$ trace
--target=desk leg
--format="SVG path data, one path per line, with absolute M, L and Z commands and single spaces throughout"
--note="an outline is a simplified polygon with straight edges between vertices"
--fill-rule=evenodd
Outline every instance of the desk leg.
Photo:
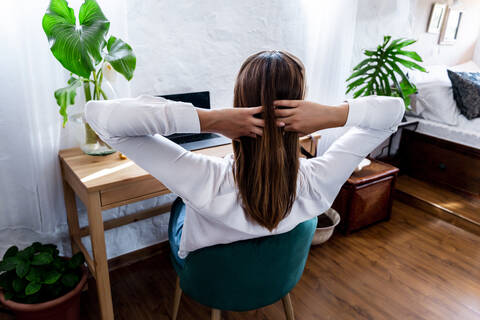
M 95 269 L 97 290 L 101 315 L 102 320 L 113 320 L 114 318 L 110 283 L 106 250 L 104 229 L 99 192 L 89 193 L 87 206 L 88 214 L 89 226 Z
M 80 251 L 74 240 L 75 239 L 79 240 L 80 229 L 79 225 L 78 216 L 78 212 L 76 204 L 75 194 L 73 190 L 69 184 L 65 181 L 63 181 L 64 198 L 67 216 L 71 246 L 72 250 L 72 255 Z

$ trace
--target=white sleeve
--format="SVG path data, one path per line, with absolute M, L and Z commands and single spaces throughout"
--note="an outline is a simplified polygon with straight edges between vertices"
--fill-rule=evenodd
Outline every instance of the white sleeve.
M 349 100 L 349 111 L 347 121 L 344 128 L 348 130 L 331 144 L 326 151 L 320 152 L 318 157 L 306 160 L 304 165 L 307 181 L 307 191 L 312 198 L 322 200 L 323 204 L 331 205 L 342 186 L 360 162 L 364 158 L 393 133 L 397 130 L 398 125 L 402 119 L 405 110 L 403 101 L 399 98 L 376 96 L 372 96 Z
M 174 193 L 178 195 L 193 207 L 198 209 L 207 204 L 217 192 L 221 179 L 226 170 L 225 160 L 220 158 L 212 157 L 190 152 L 166 138 L 162 136 L 180 132 L 185 133 L 200 133 L 200 122 L 195 108 L 190 103 L 176 102 L 151 96 L 141 96 L 134 99 L 130 98 L 101 101 L 89 101 L 86 105 L 85 116 L 87 121 L 100 137 L 104 141 L 117 150 L 121 152 L 161 182 Z

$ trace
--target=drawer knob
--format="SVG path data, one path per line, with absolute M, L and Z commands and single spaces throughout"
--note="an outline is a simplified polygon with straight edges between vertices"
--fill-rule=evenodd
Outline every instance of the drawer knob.
M 443 163 L 441 163 L 438 165 L 439 169 L 444 170 L 446 169 L 446 165 Z

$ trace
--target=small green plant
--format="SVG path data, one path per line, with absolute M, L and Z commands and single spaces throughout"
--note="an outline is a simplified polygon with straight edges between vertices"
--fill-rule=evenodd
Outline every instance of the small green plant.
M 408 78 L 401 68 L 400 65 L 408 69 L 416 69 L 426 73 L 425 69 L 414 61 L 422 62 L 422 58 L 414 51 L 405 51 L 404 48 L 416 42 L 416 40 L 399 38 L 391 41 L 391 36 L 384 36 L 383 44 L 379 45 L 375 51 L 368 50 L 364 50 L 364 54 L 368 57 L 354 67 L 353 72 L 347 80 L 348 84 L 346 94 L 355 89 L 353 97 L 376 95 L 401 97 L 404 101 L 406 107 L 410 106 L 410 95 L 417 91 L 416 87 Z
M 85 260 L 82 253 L 75 254 L 72 258 L 68 259 L 59 256 L 59 252 L 57 248 L 54 244 L 43 244 L 36 242 L 21 251 L 15 246 L 10 247 L 6 252 L 0 262 L 0 287 L 3 291 L 6 300 L 11 300 L 22 303 L 30 304 L 39 303 L 52 300 L 62 296 L 76 287 L 80 280 L 82 275 L 82 266 Z

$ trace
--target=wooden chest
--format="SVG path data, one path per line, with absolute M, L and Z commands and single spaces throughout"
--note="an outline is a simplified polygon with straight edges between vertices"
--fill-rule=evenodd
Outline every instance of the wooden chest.
M 337 229 L 345 233 L 349 233 L 377 222 L 387 220 L 390 218 L 395 180 L 398 173 L 399 169 L 388 164 L 372 159 L 372 163 L 358 172 L 354 172 L 343 186 L 332 206 L 341 215 L 341 221 Z

